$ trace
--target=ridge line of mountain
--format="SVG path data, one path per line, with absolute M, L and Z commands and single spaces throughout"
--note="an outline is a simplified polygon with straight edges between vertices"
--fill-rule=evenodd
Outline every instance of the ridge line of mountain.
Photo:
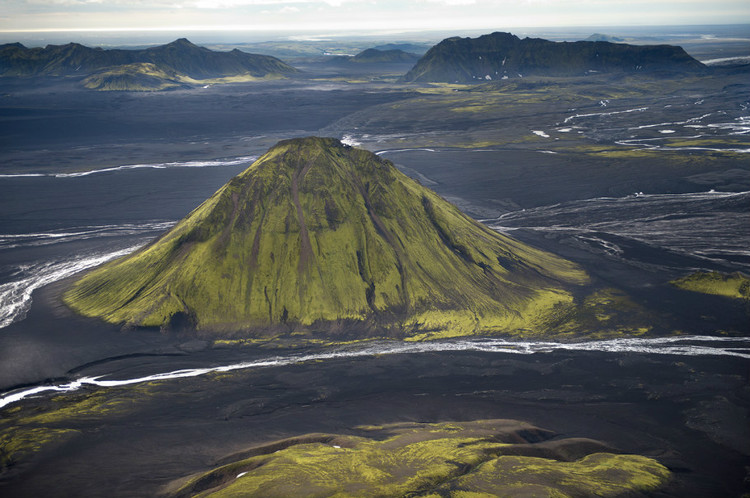
M 635 74 L 656 77 L 669 77 L 688 74 L 702 74 L 707 71 L 707 67 L 689 55 L 680 47 L 669 45 L 633 45 L 603 41 L 555 42 L 539 38 L 520 38 L 510 33 L 496 32 L 475 38 L 450 37 L 443 40 L 428 51 L 401 80 L 405 82 L 434 82 L 465 83 L 530 76 L 584 76 L 598 73 L 615 74 Z
M 43 48 L 28 48 L 19 43 L 0 45 L 0 76 L 93 76 L 99 74 L 109 76 L 119 70 L 134 79 L 138 76 L 172 80 L 179 82 L 186 79 L 203 80 L 243 75 L 254 78 L 283 77 L 298 73 L 297 69 L 272 56 L 247 53 L 236 49 L 226 52 L 215 51 L 195 45 L 183 37 L 167 44 L 143 49 L 112 49 L 92 48 L 76 43 L 61 45 L 48 45 Z M 121 68 L 129 69 L 123 72 Z

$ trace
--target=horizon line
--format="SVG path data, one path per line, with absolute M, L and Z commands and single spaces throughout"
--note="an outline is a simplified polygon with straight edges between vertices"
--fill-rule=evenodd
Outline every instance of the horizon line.
M 0 33 L 35 33 L 98 32 L 159 32 L 182 31 L 261 31 L 265 32 L 318 31 L 331 31 L 342 33 L 361 31 L 355 28 L 307 27 L 286 27 L 262 25 L 206 26 L 188 26 L 175 27 L 113 27 L 91 28 L 50 28 L 0 29 Z M 689 27 L 712 26 L 746 26 L 750 27 L 750 23 L 713 23 L 709 22 L 700 24 L 691 23 L 687 24 L 606 24 L 594 23 L 590 24 L 568 25 L 506 26 L 505 29 L 572 28 L 607 27 L 607 28 L 634 27 L 654 28 L 663 27 Z M 447 28 L 440 28 L 386 29 L 380 30 L 376 29 L 366 30 L 370 33 L 405 33 L 456 30 L 469 30 L 478 31 L 490 29 L 502 29 L 497 27 L 463 27 Z M 337 33 L 329 33 L 333 36 Z

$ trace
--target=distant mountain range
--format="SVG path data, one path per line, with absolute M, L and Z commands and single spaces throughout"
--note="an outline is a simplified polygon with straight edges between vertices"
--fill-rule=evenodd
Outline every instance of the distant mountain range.
M 19 43 L 0 45 L 0 76 L 85 76 L 99 73 L 105 78 L 109 72 L 118 77 L 129 74 L 141 82 L 147 78 L 157 87 L 173 79 L 176 85 L 183 84 L 187 80 L 201 80 L 241 76 L 256 78 L 288 76 L 299 71 L 275 57 L 246 53 L 236 49 L 228 52 L 217 52 L 195 45 L 183 38 L 165 45 L 138 50 L 90 48 L 76 43 L 61 45 L 49 45 L 43 48 L 28 48 Z M 166 80 L 158 84 L 154 79 Z
M 667 76 L 702 72 L 706 70 L 705 66 L 690 56 L 680 47 L 667 45 L 639 46 L 603 41 L 555 42 L 542 39 L 530 38 L 521 39 L 509 33 L 496 32 L 473 39 L 456 37 L 445 39 L 429 50 L 402 79 L 407 82 L 446 82 L 469 83 L 481 80 L 492 80 L 530 76 L 580 76 L 597 73 L 647 74 L 654 76 Z

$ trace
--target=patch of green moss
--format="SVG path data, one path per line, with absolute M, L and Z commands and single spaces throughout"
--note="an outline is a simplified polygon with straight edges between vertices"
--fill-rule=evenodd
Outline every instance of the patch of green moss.
M 555 322 L 550 324 L 561 336 L 568 335 L 579 335 L 583 334 L 592 339 L 605 339 L 629 336 L 641 336 L 651 331 L 661 321 L 647 309 L 634 301 L 625 292 L 612 288 L 603 288 L 595 291 L 567 306 L 560 308 Z
M 728 274 L 717 272 L 697 272 L 673 281 L 671 283 L 679 288 L 691 291 L 728 297 L 735 299 L 750 299 L 750 277 L 739 272 Z
M 619 496 L 637 491 L 648 491 L 657 489 L 668 480 L 670 473 L 666 468 L 649 458 L 637 455 L 617 455 L 606 453 L 595 453 L 573 462 L 552 461 L 542 458 L 515 456 L 502 456 L 484 463 L 473 472 L 452 482 L 450 487 L 497 496 L 513 495 L 521 490 L 528 492 L 533 491 L 533 496 L 571 497 L 576 496 Z
M 504 444 L 503 440 L 522 441 L 525 434 L 543 438 L 553 435 L 517 421 L 491 420 L 442 424 L 402 424 L 367 428 L 375 436 L 388 435 L 383 439 L 354 436 L 328 435 L 310 435 L 256 449 L 251 456 L 190 479 L 174 492 L 174 496 L 226 497 L 273 496 L 445 496 L 460 497 L 503 496 L 506 491 L 525 489 L 540 490 L 540 496 L 575 496 L 588 495 L 607 496 L 656 489 L 669 479 L 669 471 L 654 460 L 634 455 L 617 455 L 609 453 L 595 453 L 573 462 L 542 458 L 511 456 L 520 444 Z
M 683 139 L 677 138 L 669 138 L 665 139 L 664 145 L 671 147 L 742 147 L 746 147 L 749 145 L 747 140 L 739 139 L 740 138 L 735 139 L 727 137 L 720 137 L 718 138 Z
M 161 91 L 185 87 L 182 77 L 173 71 L 165 70 L 152 63 L 132 63 L 108 68 L 86 77 L 82 82 L 83 86 L 89 89 L 100 91 Z
M 145 384 L 126 391 L 121 391 L 119 396 L 114 396 L 110 393 L 102 390 L 92 393 L 78 393 L 64 394 L 51 398 L 49 403 L 35 408 L 34 411 L 24 413 L 20 421 L 23 425 L 47 425 L 64 423 L 79 419 L 99 419 L 113 414 L 127 412 L 144 394 L 148 388 Z
M 15 406 L 3 410 L 0 420 L 0 467 L 14 464 L 29 458 L 42 449 L 58 444 L 62 444 L 78 434 L 79 423 L 83 421 L 100 420 L 105 418 L 124 416 L 132 412 L 138 405 L 149 399 L 149 394 L 158 382 L 152 382 L 121 388 L 83 392 L 64 393 L 50 398 L 43 398 L 34 403 L 22 402 Z
M 0 432 L 0 469 L 8 467 L 27 459 L 39 451 L 44 447 L 54 444 L 59 444 L 76 436 L 78 431 L 70 429 L 42 428 L 38 427 L 25 427 Z

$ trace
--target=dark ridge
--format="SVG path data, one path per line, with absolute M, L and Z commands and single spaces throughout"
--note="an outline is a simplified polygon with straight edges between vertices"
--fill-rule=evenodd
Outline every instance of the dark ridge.
M 473 39 L 456 37 L 445 39 L 430 49 L 402 79 L 407 82 L 449 82 L 466 83 L 531 76 L 582 76 L 594 74 L 635 74 L 664 77 L 705 73 L 709 68 L 687 54 L 681 47 L 666 45 L 639 46 L 603 41 L 554 42 L 542 39 L 530 38 L 521 39 L 509 33 L 496 32 Z
M 299 71 L 274 57 L 247 53 L 237 50 L 229 52 L 219 52 L 195 45 L 185 38 L 181 38 L 168 44 L 139 50 L 110 49 L 92 48 L 75 43 L 63 45 L 48 45 L 44 48 L 27 48 L 20 44 L 8 44 L 0 47 L 0 76 L 53 76 L 88 75 L 106 68 L 142 63 L 154 64 L 158 70 L 179 73 L 195 79 L 203 79 L 248 74 L 259 78 L 270 74 L 289 75 Z

